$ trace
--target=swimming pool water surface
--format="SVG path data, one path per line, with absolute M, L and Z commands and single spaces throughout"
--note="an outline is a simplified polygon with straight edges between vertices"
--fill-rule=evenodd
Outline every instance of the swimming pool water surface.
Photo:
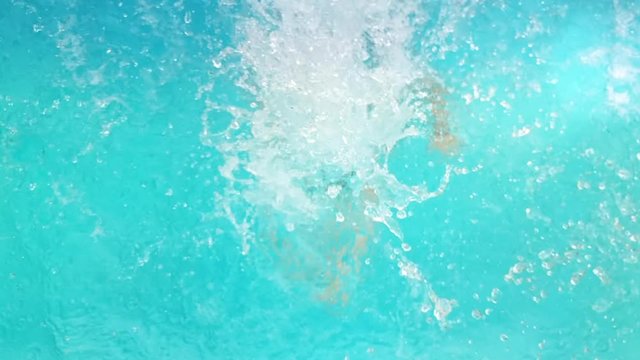
M 427 0 L 369 1 L 149 0 L 93 1 L 8 0 L 0 2 L 0 359 L 636 359 L 640 350 L 640 126 L 640 3 L 634 0 L 590 1 Z

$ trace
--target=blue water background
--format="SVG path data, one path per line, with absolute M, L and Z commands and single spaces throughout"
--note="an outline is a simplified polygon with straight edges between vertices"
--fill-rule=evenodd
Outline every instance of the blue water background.
M 459 96 L 451 107 L 452 120 L 464 143 L 460 166 L 482 166 L 482 170 L 453 178 L 443 196 L 410 207 L 411 216 L 400 223 L 413 249 L 407 256 L 420 266 L 439 294 L 458 300 L 449 330 L 427 322 L 408 283 L 383 248 L 394 236 L 380 225 L 380 246 L 371 247 L 355 293 L 348 305 L 328 305 L 311 299 L 301 283 L 285 287 L 272 281 L 259 254 L 241 255 L 239 237 L 228 222 L 215 216 L 214 192 L 227 183 L 219 174 L 220 154 L 201 140 L 203 101 L 197 98 L 198 87 L 212 79 L 211 58 L 235 42 L 235 21 L 247 11 L 245 3 L 231 6 L 204 1 L 163 2 L 128 1 L 2 1 L 0 9 L 0 359 L 252 359 L 256 358 L 369 359 L 569 359 L 633 359 L 640 347 L 640 272 L 637 243 L 628 239 L 640 229 L 630 218 L 638 209 L 620 203 L 638 201 L 639 129 L 637 111 L 619 112 L 609 102 L 607 89 L 617 44 L 640 51 L 637 36 L 616 37 L 614 4 L 603 1 L 487 2 L 478 6 L 474 15 L 461 24 L 448 41 L 459 48 L 443 57 L 429 56 L 430 62 L 457 94 L 471 93 L 473 84 L 496 87 L 496 101 L 467 104 Z M 422 142 L 407 140 L 394 153 L 389 165 L 402 181 L 438 181 L 422 164 L 426 157 L 443 167 L 444 157 L 425 149 Z M 541 267 L 540 251 L 552 249 L 561 254 L 574 250 L 570 245 L 581 244 L 573 260 L 564 260 L 549 277 Z M 248 102 L 231 84 L 219 79 L 213 97 L 230 102 Z M 533 263 L 520 286 L 503 279 L 510 268 L 520 261 Z M 529 38 L 516 38 L 528 24 L 534 15 L 548 30 Z M 610 49 L 599 64 L 585 64 L 580 57 L 596 48 Z M 597 265 L 605 269 L 611 281 L 604 285 L 592 271 Z M 638 102 L 637 84 L 618 84 Z M 571 277 L 582 270 L 586 273 L 578 285 L 570 286 Z M 497 305 L 487 299 L 493 288 L 501 289 Z M 480 320 L 473 319 L 473 309 L 492 312 Z M 532 128 L 528 136 L 513 137 L 514 130 Z M 424 5 L 436 14 L 441 5 L 431 1 Z M 526 86 L 532 80 L 541 84 L 539 93 Z M 438 52 L 415 44 L 415 53 Z M 590 189 L 579 190 L 577 181 L 589 181 Z M 222 117 L 214 126 L 226 127 L 228 119 Z M 622 179 L 620 169 L 629 170 L 631 178 Z M 546 295 L 539 303 L 533 300 L 543 289 Z M 424 31 L 439 31 L 434 21 Z M 509 100 L 510 109 L 499 105 L 501 99 Z M 638 8 L 633 0 L 619 3 Z M 616 217 L 624 229 L 613 226 Z M 478 49 L 470 49 L 470 36 Z

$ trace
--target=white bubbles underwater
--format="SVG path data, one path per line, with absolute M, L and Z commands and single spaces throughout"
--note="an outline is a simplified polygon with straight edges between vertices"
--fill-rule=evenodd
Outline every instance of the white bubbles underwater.
M 445 0 L 349 1 L 317 0 L 82 1 L 10 0 L 0 5 L 0 342 L 0 359 L 634 359 L 640 347 L 640 105 L 640 2 L 634 0 L 568 1 Z

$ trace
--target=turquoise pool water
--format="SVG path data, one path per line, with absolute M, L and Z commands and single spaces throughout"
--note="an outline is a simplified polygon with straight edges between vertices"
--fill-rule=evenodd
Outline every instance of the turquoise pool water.
M 348 1 L 82 1 L 9 0 L 0 2 L 0 359 L 635 359 L 640 348 L 640 228 L 638 224 L 640 159 L 640 4 L 636 1 Z M 445 123 L 450 147 L 437 145 L 437 128 Z

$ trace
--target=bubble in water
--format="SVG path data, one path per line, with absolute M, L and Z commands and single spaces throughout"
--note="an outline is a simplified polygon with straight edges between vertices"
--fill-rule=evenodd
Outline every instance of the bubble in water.
M 584 275 L 584 272 L 582 271 L 578 271 L 573 274 L 570 279 L 570 284 L 573 286 L 577 286 L 581 281 Z
M 608 277 L 603 268 L 599 266 L 596 266 L 592 271 L 595 276 L 599 278 L 599 279 L 603 284 L 607 284 L 609 282 Z
M 474 319 L 478 320 L 482 319 L 483 316 L 481 311 L 477 309 L 473 309 L 471 315 Z
M 339 222 L 344 222 L 345 218 L 343 214 L 341 212 L 337 212 L 336 215 L 336 221 Z
M 490 295 L 487 299 L 488 301 L 493 303 L 496 304 L 501 293 L 500 289 L 496 288 L 493 288 Z
M 341 191 L 342 190 L 342 186 L 333 184 L 331 185 L 329 185 L 326 192 L 329 197 L 333 199 L 337 197 Z
M 516 138 L 523 137 L 527 135 L 531 132 L 531 129 L 527 127 L 523 127 L 523 128 L 517 130 L 512 133 L 512 137 Z
M 431 304 L 427 303 L 425 303 L 421 306 L 420 311 L 423 313 L 428 313 L 432 308 Z
M 618 177 L 623 180 L 627 180 L 631 179 L 632 175 L 632 174 L 629 170 L 625 169 L 619 169 L 617 173 Z
M 586 190 L 590 189 L 591 186 L 589 182 L 583 180 L 579 180 L 577 183 L 577 186 L 578 190 Z

